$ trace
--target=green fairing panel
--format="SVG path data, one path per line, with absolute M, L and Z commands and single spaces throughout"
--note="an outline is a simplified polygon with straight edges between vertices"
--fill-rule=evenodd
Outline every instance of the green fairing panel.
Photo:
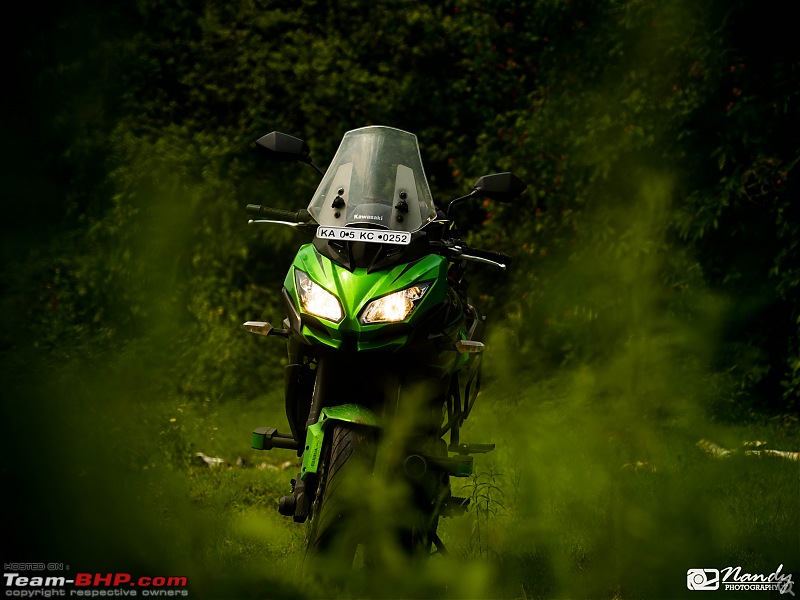
M 357 424 L 378 427 L 379 425 L 378 419 L 374 412 L 363 406 L 356 404 L 341 405 L 323 408 L 321 412 L 322 416 L 320 420 L 330 419 L 331 420 L 337 420 Z
M 405 322 L 412 323 L 423 318 L 428 311 L 442 303 L 446 297 L 448 262 L 443 256 L 430 254 L 412 263 L 400 264 L 393 268 L 369 273 L 366 268 L 356 268 L 351 272 L 318 253 L 312 244 L 306 244 L 300 248 L 283 284 L 295 305 L 300 311 L 294 270 L 299 269 L 308 274 L 312 280 L 337 297 L 341 303 L 344 313 L 343 318 L 338 324 L 319 318 L 324 327 L 324 333 L 304 325 L 301 331 L 307 342 L 313 341 L 337 348 L 341 346 L 344 335 L 351 333 L 357 334 L 358 350 L 390 349 L 404 345 L 407 335 L 381 336 L 380 332 L 387 324 L 360 324 L 359 316 L 370 301 L 416 284 L 429 283 L 430 287 L 416 309 Z
M 355 404 L 347 404 L 323 408 L 319 420 L 308 428 L 303 456 L 301 475 L 303 479 L 309 474 L 316 473 L 318 469 L 327 422 L 338 421 L 375 427 L 379 426 L 377 416 L 368 408 Z

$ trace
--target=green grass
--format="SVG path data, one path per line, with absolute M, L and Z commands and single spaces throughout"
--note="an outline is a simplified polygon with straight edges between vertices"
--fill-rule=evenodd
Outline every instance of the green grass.
M 454 493 L 480 500 L 463 516 L 441 520 L 440 533 L 451 554 L 421 565 L 406 562 L 389 548 L 383 569 L 359 569 L 338 587 L 300 576 L 306 525 L 293 523 L 275 510 L 300 465 L 293 451 L 260 452 L 249 449 L 251 429 L 266 424 L 286 429 L 280 386 L 265 385 L 270 394 L 249 400 L 167 399 L 112 377 L 109 381 L 60 380 L 54 389 L 33 386 L 12 390 L 20 399 L 5 443 L 19 450 L 7 471 L 9 510 L 21 534 L 22 558 L 64 561 L 83 571 L 125 571 L 140 575 L 182 575 L 188 577 L 192 597 L 216 599 L 283 598 L 697 598 L 686 586 L 687 569 L 737 567 L 751 573 L 771 573 L 782 563 L 784 572 L 800 572 L 799 463 L 739 454 L 723 460 L 713 458 L 695 445 L 702 437 L 728 448 L 739 448 L 744 440 L 766 440 L 772 449 L 800 450 L 797 422 L 790 419 L 728 424 L 710 419 L 689 396 L 664 392 L 641 395 L 611 385 L 617 378 L 594 371 L 564 371 L 556 380 L 508 379 L 490 372 L 476 407 L 462 430 L 462 442 L 497 443 L 497 450 L 475 458 L 475 478 L 453 479 Z M 388 510 L 389 487 L 379 482 L 364 489 L 364 522 L 377 531 Z M 194 459 L 198 452 L 227 461 L 212 469 Z
M 779 422 L 723 426 L 711 423 L 631 418 L 630 412 L 607 405 L 586 406 L 561 381 L 529 384 L 524 395 L 487 387 L 462 434 L 466 441 L 498 443 L 496 452 L 476 458 L 476 473 L 472 479 L 453 479 L 454 493 L 478 500 L 464 517 L 441 520 L 440 532 L 452 556 L 434 558 L 425 566 L 400 564 L 383 572 L 358 571 L 343 589 L 297 585 L 306 527 L 277 514 L 277 499 L 289 491 L 289 479 L 295 476 L 300 462 L 291 451 L 254 452 L 248 448 L 250 429 L 261 424 L 286 428 L 279 397 L 221 406 L 215 415 L 186 414 L 197 426 L 184 432 L 196 450 L 234 462 L 244 457 L 246 466 L 208 467 L 190 464 L 185 473 L 192 514 L 206 515 L 217 523 L 207 533 L 202 557 L 213 580 L 213 571 L 228 573 L 208 588 L 241 597 L 304 597 L 579 598 L 656 598 L 691 597 L 685 582 L 687 569 L 742 566 L 744 571 L 770 573 L 783 563 L 785 571 L 797 570 L 800 543 L 797 501 L 800 465 L 782 459 L 737 456 L 724 460 L 714 459 L 695 445 L 702 436 L 726 447 L 739 447 L 744 440 L 766 439 L 772 448 L 799 449 L 797 426 Z

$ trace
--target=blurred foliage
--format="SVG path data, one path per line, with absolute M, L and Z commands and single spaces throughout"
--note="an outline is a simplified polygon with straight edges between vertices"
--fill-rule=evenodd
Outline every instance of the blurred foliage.
M 714 435 L 730 447 L 768 431 L 770 442 L 796 451 L 800 387 L 800 221 L 797 183 L 800 52 L 783 5 L 773 0 L 676 0 L 449 0 L 429 4 L 404 0 L 245 0 L 233 2 L 67 0 L 55 6 L 24 5 L 5 39 L 10 87 L 0 107 L 0 161 L 4 216 L 0 223 L 0 349 L 4 389 L 3 538 L 18 540 L 12 560 L 75 560 L 81 568 L 187 574 L 197 597 L 392 597 L 664 597 L 664 589 L 683 594 L 686 567 L 733 565 L 767 573 L 797 552 L 796 472 L 780 463 L 729 461 L 722 467 L 693 455 L 698 437 Z M 281 282 L 303 236 L 286 228 L 250 228 L 243 206 L 252 202 L 293 210 L 307 205 L 319 176 L 304 165 L 269 165 L 255 151 L 254 140 L 275 129 L 306 139 L 316 164 L 326 166 L 345 130 L 380 123 L 416 133 L 435 199 L 444 206 L 484 174 L 512 169 L 530 188 L 515 204 L 463 203 L 454 217 L 469 243 L 514 256 L 509 272 L 472 268 L 470 294 L 490 316 L 483 395 L 463 432 L 475 442 L 501 442 L 459 494 L 472 496 L 477 507 L 460 522 L 444 519 L 439 530 L 454 556 L 409 571 L 399 562 L 382 573 L 358 572 L 342 593 L 298 580 L 303 534 L 271 510 L 289 486 L 280 458 L 243 450 L 250 467 L 210 470 L 191 461 L 197 450 L 235 462 L 251 428 L 281 414 L 283 344 L 244 333 L 243 320 L 282 320 Z M 377 501 L 363 517 L 377 527 L 393 506 Z M 746 420 L 778 414 L 782 419 L 752 430 Z M 732 430 L 708 421 L 737 421 Z
M 668 444 L 697 433 L 700 417 L 739 421 L 766 414 L 789 418 L 800 410 L 800 217 L 798 210 L 799 51 L 784 7 L 773 0 L 650 1 L 646 0 L 447 0 L 437 3 L 343 0 L 196 2 L 68 0 L 46 11 L 27 4 L 6 40 L 11 90 L 0 107 L 3 208 L 0 274 L 0 350 L 9 401 L 3 407 L 8 449 L 27 448 L 26 430 L 52 441 L 3 469 L 12 489 L 27 489 L 26 475 L 48 465 L 32 489 L 42 513 L 48 510 L 48 478 L 62 486 L 62 503 L 29 537 L 30 548 L 63 525 L 88 489 L 93 497 L 58 543 L 65 550 L 91 516 L 113 507 L 112 521 L 138 514 L 139 546 L 117 550 L 146 566 L 174 564 L 168 556 L 147 557 L 148 541 L 161 535 L 139 507 L 158 507 L 183 557 L 199 552 L 209 564 L 275 548 L 263 539 L 229 549 L 243 534 L 210 535 L 214 516 L 266 500 L 224 492 L 224 476 L 197 485 L 188 464 L 193 439 L 211 440 L 221 406 L 235 411 L 282 388 L 283 344 L 244 334 L 243 320 L 282 320 L 280 285 L 302 235 L 288 229 L 247 227 L 247 202 L 294 209 L 306 206 L 319 177 L 304 165 L 268 165 L 255 151 L 254 140 L 275 129 L 306 139 L 316 163 L 324 168 L 346 130 L 370 124 L 392 125 L 416 133 L 434 196 L 441 205 L 466 192 L 480 175 L 512 169 L 530 188 L 515 204 L 462 204 L 454 217 L 470 243 L 514 256 L 510 272 L 473 269 L 470 292 L 491 318 L 486 373 L 508 397 L 496 416 L 518 415 L 543 396 L 535 429 L 509 431 L 521 456 L 558 456 L 547 473 L 533 472 L 472 516 L 495 559 L 542 576 L 528 591 L 615 596 L 611 577 L 633 577 L 611 562 L 618 548 L 633 547 L 662 566 L 702 528 L 729 543 L 730 523 L 702 520 L 717 509 L 703 485 L 712 476 L 697 466 L 678 504 L 645 502 L 672 488 L 671 478 L 632 491 L 613 480 L 620 461 L 680 462 Z M 515 515 L 517 490 L 534 498 L 528 510 L 552 511 L 508 534 L 504 547 L 495 500 Z M 460 566 L 464 578 L 452 593 L 490 589 L 489 570 Z M 676 527 L 660 555 L 655 548 L 660 518 Z M 195 483 L 191 497 L 207 522 L 174 499 Z M 261 580 L 243 584 L 230 579 L 243 596 L 258 597 Z M 261 579 L 282 582 L 271 553 Z M 241 530 L 258 530 L 258 517 L 239 514 Z M 263 528 L 287 547 L 297 542 L 270 525 Z M 10 510 L 25 510 L 26 498 L 7 493 Z M 516 481 L 507 455 L 498 481 Z M 774 509 L 796 530 L 796 512 Z M 121 471 L 125 484 L 111 494 L 107 489 Z M 7 540 L 25 537 L 13 522 Z M 441 575 L 431 569 L 426 580 L 432 587 Z M 563 587 L 576 568 L 583 578 Z M 197 551 L 211 536 L 220 545 Z M 514 389 L 522 371 L 531 379 Z M 102 547 L 85 551 L 102 559 Z

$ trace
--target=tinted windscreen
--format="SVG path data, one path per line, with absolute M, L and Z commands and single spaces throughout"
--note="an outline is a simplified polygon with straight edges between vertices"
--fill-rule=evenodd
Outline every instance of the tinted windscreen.
M 372 126 L 346 132 L 333 160 L 307 209 L 321 226 L 375 226 L 391 230 L 414 232 L 436 217 L 436 212 L 422 165 L 416 135 L 390 127 Z

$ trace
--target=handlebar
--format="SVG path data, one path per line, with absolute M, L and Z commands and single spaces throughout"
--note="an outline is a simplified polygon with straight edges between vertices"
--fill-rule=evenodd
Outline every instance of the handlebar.
M 432 246 L 440 247 L 442 253 L 452 259 L 478 262 L 495 266 L 505 270 L 512 261 L 512 257 L 502 253 L 474 248 L 470 248 L 466 243 L 461 240 L 454 239 L 450 240 L 430 241 Z M 316 224 L 307 209 L 302 209 L 295 211 L 290 211 L 254 204 L 249 204 L 245 207 L 247 213 L 267 221 L 283 223 L 295 226 L 308 225 Z
M 254 204 L 249 204 L 245 207 L 247 213 L 263 219 L 270 220 L 293 223 L 304 224 L 311 220 L 311 214 L 305 209 L 301 209 L 297 211 L 289 211 L 281 209 L 271 208 L 266 206 Z

